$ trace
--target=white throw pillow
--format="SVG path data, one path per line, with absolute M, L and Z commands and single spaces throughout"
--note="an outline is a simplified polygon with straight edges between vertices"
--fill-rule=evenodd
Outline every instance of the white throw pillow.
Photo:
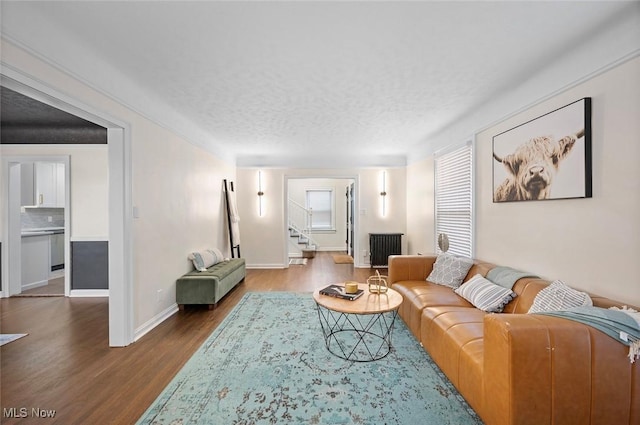
M 197 252 L 192 252 L 188 258 L 192 261 L 194 266 L 198 271 L 202 272 L 207 270 L 207 268 L 220 262 L 224 260 L 221 251 L 215 248 Z
M 224 259 L 222 252 L 219 249 L 215 248 L 211 248 L 206 251 L 209 251 L 214 255 L 215 255 L 215 259 L 213 264 L 216 264 L 225 260 Z
M 455 292 L 473 304 L 478 309 L 488 312 L 500 313 L 509 302 L 516 297 L 515 293 L 509 289 L 505 288 L 486 279 L 478 273 L 467 282 L 455 290 Z
M 584 306 L 592 306 L 593 302 L 587 293 L 578 291 L 568 286 L 560 280 L 556 280 L 548 286 L 540 291 L 536 296 L 533 303 L 528 312 L 529 313 L 534 313 L 565 310 L 570 308 Z
M 196 270 L 201 271 L 206 270 L 205 266 L 204 265 L 204 261 L 200 253 L 198 252 L 193 252 L 189 254 L 188 259 L 192 261 L 193 265 Z
M 426 280 L 438 284 L 451 287 L 455 289 L 459 287 L 473 264 L 473 260 L 470 258 L 457 256 L 450 254 L 443 253 L 438 256 L 431 272 Z

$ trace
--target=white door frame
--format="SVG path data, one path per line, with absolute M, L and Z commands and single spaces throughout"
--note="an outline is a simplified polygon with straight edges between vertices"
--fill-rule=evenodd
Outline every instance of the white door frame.
M 81 102 L 60 92 L 44 83 L 33 78 L 12 66 L 0 61 L 0 83 L 6 87 L 94 123 L 107 128 L 109 168 L 109 311 L 109 346 L 127 346 L 134 341 L 133 272 L 132 200 L 132 177 L 131 130 L 129 124 Z M 7 181 L 3 179 L 4 185 L 2 204 L 5 211 L 3 215 L 3 246 L 7 246 L 8 217 L 7 200 L 8 192 Z M 9 249 L 2 249 L 2 282 L 8 284 Z
M 283 196 L 284 226 L 285 232 L 283 232 L 284 250 L 284 268 L 288 268 L 289 264 L 288 259 L 289 255 L 288 246 L 288 202 L 289 180 L 309 179 L 352 180 L 354 184 L 354 208 L 357 212 L 359 209 L 359 175 L 317 175 L 313 174 L 305 175 L 295 175 L 284 175 L 283 182 Z M 357 252 L 358 246 L 359 220 L 354 217 L 354 251 Z M 353 254 L 354 262 L 354 267 L 357 268 L 361 266 L 359 257 Z

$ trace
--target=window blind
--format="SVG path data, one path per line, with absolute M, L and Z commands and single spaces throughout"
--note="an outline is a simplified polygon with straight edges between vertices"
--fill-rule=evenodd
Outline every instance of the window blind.
M 333 194 L 332 190 L 307 190 L 307 207 L 312 209 L 311 229 L 316 230 L 327 230 L 333 228 L 332 218 L 333 216 Z
M 473 257 L 473 177 L 472 145 L 470 141 L 465 146 L 435 157 L 435 233 L 437 252 L 441 252 L 437 243 L 438 235 L 444 233 L 449 237 L 449 248 L 448 252 L 469 257 Z

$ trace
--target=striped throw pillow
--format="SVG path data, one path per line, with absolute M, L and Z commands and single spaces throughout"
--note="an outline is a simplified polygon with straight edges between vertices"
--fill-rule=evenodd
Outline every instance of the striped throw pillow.
M 208 253 L 212 256 L 213 256 L 213 264 L 211 265 L 224 261 L 224 258 L 220 250 L 216 248 L 209 248 L 211 249 L 207 249 Z
M 464 298 L 477 308 L 484 311 L 497 313 L 501 312 L 508 303 L 517 296 L 511 290 L 498 285 L 486 279 L 479 274 L 477 274 L 468 281 L 455 290 L 456 293 Z
M 207 268 L 218 263 L 223 261 L 224 259 L 221 251 L 215 248 L 211 248 L 200 252 L 192 252 L 188 258 L 192 261 L 194 266 L 197 270 L 202 272 L 207 270 Z
M 539 292 L 534 299 L 533 303 L 528 312 L 529 313 L 534 313 L 565 310 L 570 308 L 584 306 L 592 306 L 593 302 L 586 292 L 581 292 L 569 287 L 562 280 L 555 280 L 548 286 Z

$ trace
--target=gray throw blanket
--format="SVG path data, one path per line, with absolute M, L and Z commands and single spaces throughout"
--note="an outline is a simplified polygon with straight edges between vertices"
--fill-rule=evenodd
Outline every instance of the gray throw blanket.
M 630 347 L 629 356 L 631 363 L 634 363 L 635 359 L 640 357 L 640 327 L 636 321 L 629 315 L 619 310 L 614 310 L 597 307 L 577 307 L 566 310 L 560 311 L 551 311 L 537 314 L 541 314 L 563 318 L 579 322 L 585 324 L 601 331 L 616 340 Z
M 512 289 L 513 286 L 518 279 L 525 277 L 538 277 L 538 276 L 527 272 L 519 271 L 509 267 L 497 266 L 489 271 L 486 276 L 487 279 L 496 284 L 508 289 Z

